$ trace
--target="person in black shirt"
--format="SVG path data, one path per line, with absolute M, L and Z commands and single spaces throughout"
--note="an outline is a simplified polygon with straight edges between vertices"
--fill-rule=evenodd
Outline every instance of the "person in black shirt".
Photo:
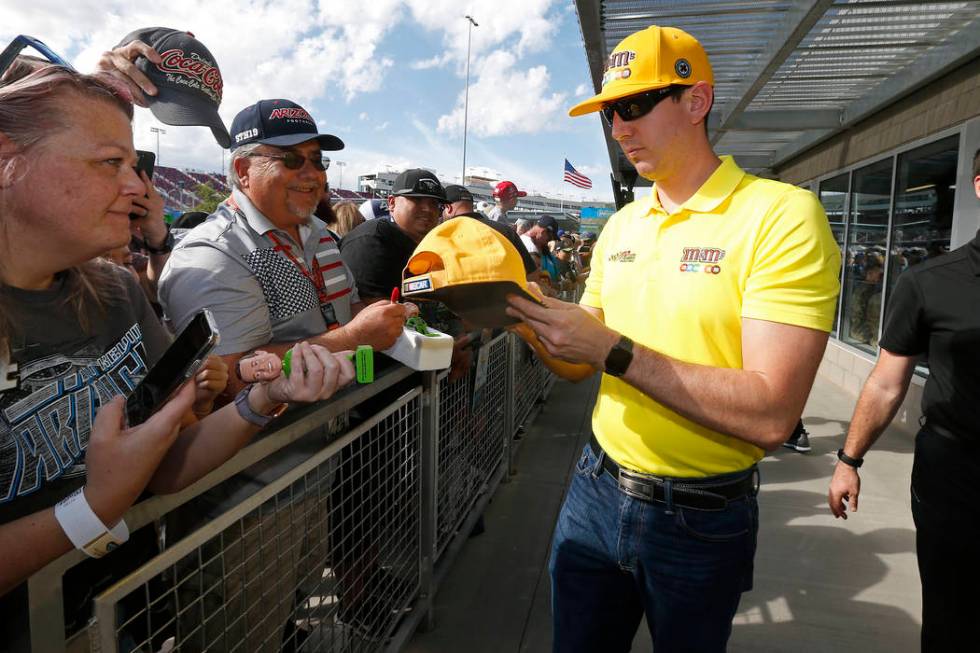
M 922 585 L 923 605 L 921 641 L 923 651 L 966 650 L 973 634 L 976 615 L 980 613 L 980 561 L 976 548 L 980 532 L 980 323 L 980 231 L 971 242 L 953 252 L 908 269 L 899 278 L 888 307 L 877 364 L 863 388 L 829 488 L 828 501 L 835 517 L 842 518 L 857 510 L 860 480 L 857 470 L 867 452 L 894 417 L 906 393 L 917 362 L 923 356 L 928 359 L 929 371 L 922 398 L 923 425 L 916 437 L 911 487 L 912 511 L 916 527 L 916 549 Z M 974 156 L 974 190 L 980 200 L 980 149 Z

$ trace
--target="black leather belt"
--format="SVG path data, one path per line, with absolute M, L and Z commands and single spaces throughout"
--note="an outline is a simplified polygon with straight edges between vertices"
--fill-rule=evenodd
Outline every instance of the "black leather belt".
M 590 438 L 590 445 L 594 454 L 601 458 L 601 464 L 604 470 L 617 480 L 620 490 L 632 497 L 651 502 L 668 503 L 667 496 L 669 490 L 674 505 L 701 510 L 724 510 L 730 501 L 758 493 L 759 484 L 758 473 L 755 466 L 745 472 L 744 476 L 718 483 L 713 477 L 690 479 L 662 477 L 638 472 L 620 467 L 600 446 L 593 434 Z

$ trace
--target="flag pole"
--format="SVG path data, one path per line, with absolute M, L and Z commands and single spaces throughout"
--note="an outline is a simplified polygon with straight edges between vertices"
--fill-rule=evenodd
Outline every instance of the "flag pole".
M 560 208 L 560 212 L 562 216 L 564 216 L 563 199 L 563 195 L 559 190 Z M 564 183 L 564 164 L 563 166 L 563 177 L 561 182 L 559 183 Z M 567 157 L 563 160 L 567 163 Z

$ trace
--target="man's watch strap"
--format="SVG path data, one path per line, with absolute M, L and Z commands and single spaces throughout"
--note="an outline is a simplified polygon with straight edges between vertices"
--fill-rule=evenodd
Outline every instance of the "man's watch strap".
M 863 464 L 864 460 L 863 458 L 853 458 L 849 456 L 845 453 L 843 448 L 840 448 L 837 452 L 837 456 L 840 461 L 856 469 L 860 468 Z
M 604 367 L 605 373 L 613 376 L 620 377 L 625 374 L 633 358 L 633 341 L 625 336 L 621 336 L 619 340 L 610 351 L 605 360 Z

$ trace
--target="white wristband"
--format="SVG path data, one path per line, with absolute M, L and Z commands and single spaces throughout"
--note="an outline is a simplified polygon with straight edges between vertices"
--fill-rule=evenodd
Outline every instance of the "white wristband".
M 92 558 L 101 558 L 128 540 L 129 532 L 125 521 L 121 519 L 112 529 L 107 528 L 91 508 L 84 495 L 83 488 L 78 489 L 55 505 L 55 516 L 61 527 L 74 546 Z

